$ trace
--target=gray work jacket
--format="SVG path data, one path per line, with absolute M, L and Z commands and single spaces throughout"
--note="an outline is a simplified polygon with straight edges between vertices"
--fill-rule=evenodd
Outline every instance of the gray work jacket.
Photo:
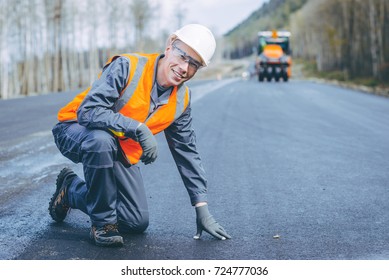
M 99 79 L 94 82 L 91 89 L 80 106 L 77 113 L 78 122 L 82 125 L 89 128 L 110 129 L 117 131 L 124 131 L 126 136 L 133 138 L 138 122 L 114 111 L 113 108 L 127 82 L 128 75 L 130 70 L 130 64 L 128 58 L 121 56 L 105 67 Z M 177 119 L 168 127 L 164 131 L 167 142 L 179 172 L 189 195 L 192 205 L 201 202 L 207 202 L 207 182 L 204 169 L 196 145 L 196 136 L 192 126 L 191 105 L 189 101 L 189 104 L 181 116 Z M 165 104 L 169 97 L 169 93 L 156 98 L 155 92 L 149 92 L 153 97 L 153 102 L 157 101 L 156 108 L 160 105 Z M 157 73 L 156 69 L 159 59 L 164 56 L 162 54 L 156 61 L 154 73 Z M 153 77 L 155 82 L 157 77 Z M 153 89 L 158 88 L 154 85 Z M 151 106 L 150 110 L 154 110 Z

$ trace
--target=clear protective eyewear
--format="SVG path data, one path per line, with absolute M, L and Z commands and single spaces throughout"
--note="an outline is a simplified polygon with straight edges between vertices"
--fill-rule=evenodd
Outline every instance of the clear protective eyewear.
M 194 71 L 196 71 L 202 67 L 202 64 L 198 61 L 194 59 L 185 52 L 178 47 L 174 41 L 172 44 L 172 53 L 177 57 L 178 57 L 184 62 L 188 63 L 190 69 Z

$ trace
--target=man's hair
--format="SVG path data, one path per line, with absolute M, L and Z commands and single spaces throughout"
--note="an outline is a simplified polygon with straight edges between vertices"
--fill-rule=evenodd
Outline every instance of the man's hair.
M 166 43 L 166 47 L 170 46 L 173 42 L 177 40 L 177 35 L 173 34 L 169 36 Z

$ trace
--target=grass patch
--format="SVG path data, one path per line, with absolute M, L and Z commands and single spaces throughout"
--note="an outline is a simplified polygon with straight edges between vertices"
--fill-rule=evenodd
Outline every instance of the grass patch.
M 380 81 L 372 77 L 366 77 L 348 78 L 346 71 L 335 71 L 319 72 L 317 69 L 316 62 L 312 60 L 311 61 L 299 59 L 293 59 L 298 63 L 302 65 L 302 71 L 305 77 L 310 77 L 323 79 L 328 80 L 335 80 L 335 81 L 351 83 L 357 85 L 365 86 L 371 88 L 381 87 L 385 88 L 389 88 L 389 80 L 384 81 Z

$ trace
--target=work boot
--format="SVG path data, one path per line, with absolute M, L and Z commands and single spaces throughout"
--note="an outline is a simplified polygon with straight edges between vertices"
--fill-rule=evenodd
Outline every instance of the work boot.
M 59 174 L 56 181 L 56 190 L 53 195 L 49 203 L 49 208 L 48 208 L 50 216 L 57 222 L 62 222 L 67 215 L 70 209 L 67 196 L 67 188 L 71 183 L 73 179 L 77 176 L 72 170 L 68 168 L 63 168 Z
M 90 232 L 90 237 L 94 242 L 96 245 L 101 246 L 105 246 L 116 247 L 124 245 L 123 238 L 119 233 L 117 224 L 108 224 L 101 227 L 92 226 L 92 228 Z

